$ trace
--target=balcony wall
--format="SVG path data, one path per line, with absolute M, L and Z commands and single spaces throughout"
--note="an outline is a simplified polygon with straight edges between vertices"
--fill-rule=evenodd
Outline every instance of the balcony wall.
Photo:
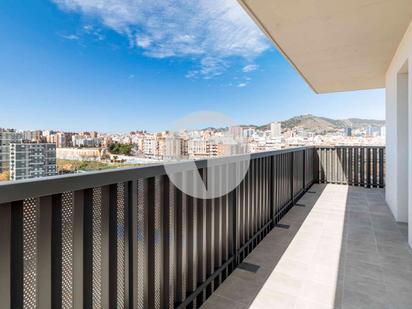
M 385 79 L 386 97 L 386 117 L 387 135 L 386 139 L 387 151 L 387 181 L 386 200 L 396 220 L 402 222 L 412 222 L 412 198 L 409 193 L 412 191 L 412 154 L 411 150 L 412 140 L 412 80 L 411 76 L 412 68 L 412 22 L 405 33 L 387 70 Z M 412 224 L 409 224 L 409 243 L 412 248 Z

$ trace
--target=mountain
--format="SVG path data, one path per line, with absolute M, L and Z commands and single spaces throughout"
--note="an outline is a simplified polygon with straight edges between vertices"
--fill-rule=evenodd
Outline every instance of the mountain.
M 284 121 L 281 121 L 282 129 L 291 129 L 295 127 L 301 127 L 312 130 L 318 132 L 333 131 L 338 129 L 342 129 L 348 127 L 355 129 L 360 128 L 371 126 L 372 127 L 381 127 L 386 124 L 384 120 L 376 120 L 366 119 L 352 118 L 339 120 L 307 114 L 308 115 L 303 115 L 294 117 Z M 260 129 L 269 129 L 270 124 L 258 127 Z

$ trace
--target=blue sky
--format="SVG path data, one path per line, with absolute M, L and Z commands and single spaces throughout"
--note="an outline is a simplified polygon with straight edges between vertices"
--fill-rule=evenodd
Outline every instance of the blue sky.
M 355 117 L 384 119 L 384 89 L 321 95 L 316 95 L 267 40 L 239 7 L 235 0 L 222 0 L 218 9 L 212 0 L 106 0 L 33 0 L 25 1 L 1 0 L 0 7 L 0 127 L 12 127 L 20 129 L 94 130 L 116 132 L 140 129 L 159 130 L 171 128 L 176 120 L 196 111 L 214 111 L 223 113 L 240 124 L 261 124 L 308 113 L 335 118 Z

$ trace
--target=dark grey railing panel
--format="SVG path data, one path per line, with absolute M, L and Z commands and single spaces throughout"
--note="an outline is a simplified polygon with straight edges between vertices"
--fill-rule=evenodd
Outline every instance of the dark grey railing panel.
M 359 146 L 340 146 L 338 147 L 322 147 L 318 149 L 319 167 L 319 181 L 322 183 L 327 183 L 346 184 L 356 186 L 369 187 L 384 187 L 384 181 L 385 147 Z
M 12 223 L 11 218 L 11 203 L 0 205 L 0 246 L 1 250 L 0 257 L 0 297 L 2 304 L 5 308 L 11 308 L 11 293 L 12 289 L 10 280 L 11 276 L 11 258 L 12 254 L 11 247 L 11 229 Z

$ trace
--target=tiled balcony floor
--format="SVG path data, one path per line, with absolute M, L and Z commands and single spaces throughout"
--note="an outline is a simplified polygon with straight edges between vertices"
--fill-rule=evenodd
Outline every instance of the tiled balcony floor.
M 384 201 L 384 191 L 380 189 L 368 189 L 336 185 L 314 185 L 311 190 L 317 194 L 306 193 L 299 202 L 307 207 L 293 207 L 287 215 L 282 219 L 281 223 L 290 225 L 290 229 L 274 228 L 245 261 L 259 265 L 260 269 L 255 273 L 237 269 L 231 275 L 215 292 L 202 307 L 215 309 L 262 308 L 300 308 L 337 308 L 341 309 L 356 308 L 384 309 L 412 308 L 412 252 L 407 243 L 405 232 L 405 224 L 397 224 Z

